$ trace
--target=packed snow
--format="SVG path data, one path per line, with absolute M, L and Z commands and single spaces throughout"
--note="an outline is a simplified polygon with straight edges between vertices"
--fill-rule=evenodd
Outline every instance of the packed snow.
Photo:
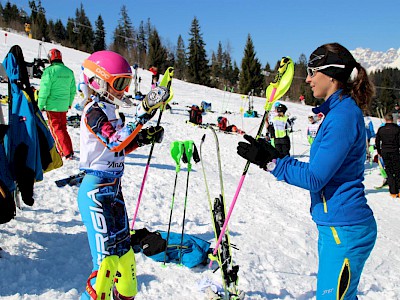
M 239 249 L 233 251 L 233 260 L 240 266 L 238 287 L 246 293 L 246 299 L 315 299 L 317 264 L 317 230 L 309 214 L 309 193 L 305 190 L 278 181 L 271 175 L 252 165 L 246 177 L 229 224 L 231 240 Z M 23 206 L 13 221 L 0 226 L 0 268 L 2 276 L 0 283 L 0 299 L 10 300 L 47 299 L 77 300 L 85 289 L 85 283 L 91 271 L 91 260 L 85 228 L 82 223 L 77 204 L 78 186 L 58 188 L 53 181 L 79 172 L 78 161 L 64 161 L 63 167 L 45 174 L 43 181 L 35 184 L 35 203 L 33 207 Z M 252 136 L 256 134 L 261 118 L 244 118 L 240 108 L 248 105 L 240 95 L 189 83 L 174 79 L 172 86 L 175 96 L 171 102 L 172 110 L 164 113 L 161 122 L 165 129 L 164 142 L 155 145 L 135 228 L 146 228 L 151 231 L 167 230 L 175 173 L 175 163 L 170 155 L 170 144 L 174 141 L 193 140 L 198 148 L 204 133 L 203 157 L 212 197 L 217 197 L 219 190 L 215 146 L 211 131 L 186 124 L 189 107 L 193 104 L 200 105 L 201 101 L 211 102 L 213 111 L 203 114 L 203 123 L 216 123 L 219 116 L 226 116 L 229 122 Z M 359 286 L 359 299 L 400 299 L 400 220 L 400 200 L 390 198 L 388 189 L 374 190 L 382 182 L 377 165 L 365 163 L 365 189 L 368 201 L 374 212 L 378 226 L 378 237 L 376 245 L 366 264 Z M 204 299 L 205 295 L 199 288 L 199 282 L 206 280 L 221 285 L 221 275 L 204 265 L 190 269 L 172 263 L 163 269 L 160 264 L 140 253 L 136 255 L 139 293 L 135 299 Z M 211 242 L 212 248 L 215 244 L 201 164 L 194 164 L 190 177 L 186 215 L 185 232 Z M 49 49 L 56 47 L 62 52 L 64 63 L 74 71 L 77 81 L 82 62 L 89 54 L 53 44 L 44 43 L 13 33 L 0 31 L 0 59 L 4 58 L 12 45 L 19 44 L 23 50 L 26 61 L 30 62 L 40 54 L 43 59 Z M 236 154 L 236 146 L 243 136 L 217 132 L 220 143 L 227 206 L 230 205 L 246 162 Z M 145 146 L 127 156 L 123 189 L 129 217 L 133 217 L 150 147 Z M 306 137 L 307 117 L 312 107 L 284 100 L 290 114 L 297 117 L 292 136 L 292 154 L 303 162 L 309 159 L 309 147 Z M 178 180 L 171 231 L 181 232 L 187 170 L 183 164 Z M 140 89 L 144 93 L 150 90 L 151 73 L 144 69 L 138 69 L 138 75 L 142 78 Z M 68 127 L 77 157 L 79 157 L 79 128 Z M 255 110 L 262 116 L 265 99 L 254 97 Z M 122 109 L 129 119 L 133 113 L 133 107 Z M 0 94 L 7 94 L 7 84 L 0 83 Z M 375 130 L 380 126 L 380 119 L 373 119 Z M 6 105 L 0 104 L 4 114 L 8 113 Z M 33 79 L 31 83 L 38 88 L 39 80 Z M 72 108 L 68 115 L 79 113 Z M 155 125 L 157 114 L 149 124 Z M 77 94 L 75 104 L 81 100 Z M 232 114 L 222 114 L 226 109 Z

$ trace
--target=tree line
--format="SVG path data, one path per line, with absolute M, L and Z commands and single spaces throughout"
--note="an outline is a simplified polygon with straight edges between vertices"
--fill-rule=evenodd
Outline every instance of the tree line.
M 121 54 L 132 64 L 136 64 L 145 69 L 155 65 L 161 74 L 170 66 L 174 66 L 175 70 L 174 76 L 179 79 L 198 84 L 248 95 L 263 96 L 267 85 L 273 80 L 279 65 L 279 60 L 272 69 L 268 62 L 263 68 L 257 56 L 250 33 L 248 35 L 240 66 L 232 59 L 230 46 L 223 47 L 220 41 L 217 49 L 208 56 L 205 49 L 206 46 L 198 19 L 194 17 L 190 25 L 188 45 L 186 46 L 182 36 L 178 36 L 176 46 L 164 45 L 155 26 L 151 24 L 150 18 L 145 21 L 141 20 L 138 29 L 134 27 L 126 6 L 122 4 L 117 25 L 112 34 L 111 44 L 107 45 L 105 25 L 101 14 L 98 15 L 93 27 L 91 22 L 86 14 L 82 3 L 76 10 L 74 18 L 68 18 L 66 25 L 59 19 L 54 20 L 46 18 L 46 11 L 40 0 L 29 1 L 30 14 L 8 1 L 3 7 L 0 3 L 0 27 L 9 28 L 19 31 L 25 31 L 25 24 L 30 24 L 30 31 L 32 38 L 48 42 L 53 42 L 68 47 L 90 53 L 101 50 L 109 49 Z M 376 95 L 370 108 L 370 113 L 376 116 L 377 109 L 385 113 L 391 111 L 395 102 L 400 96 L 400 71 L 396 69 L 384 69 L 371 73 L 371 77 L 377 88 Z M 295 73 L 292 85 L 286 96 L 293 101 L 298 101 L 300 95 L 305 96 L 307 105 L 319 105 L 322 101 L 313 97 L 312 92 L 305 80 L 306 76 L 307 58 L 303 53 L 295 63 Z

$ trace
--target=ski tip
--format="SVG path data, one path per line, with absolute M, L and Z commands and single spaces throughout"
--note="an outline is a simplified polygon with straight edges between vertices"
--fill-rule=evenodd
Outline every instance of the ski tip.
M 204 142 L 206 135 L 205 133 L 202 137 L 201 141 Z

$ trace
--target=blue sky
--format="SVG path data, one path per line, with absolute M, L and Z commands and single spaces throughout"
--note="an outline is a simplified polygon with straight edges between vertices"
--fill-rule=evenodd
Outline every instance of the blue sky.
M 331 1 L 321 0 L 288 0 L 284 1 L 252 0 L 176 0 L 162 1 L 156 0 L 106 1 L 100 0 L 70 1 L 42 0 L 42 5 L 46 10 L 47 19 L 61 19 L 65 26 L 68 17 L 74 17 L 76 9 L 82 4 L 93 26 L 100 13 L 105 23 L 108 43 L 120 17 L 121 6 L 125 4 L 134 27 L 138 28 L 141 20 L 145 21 L 149 18 L 158 31 L 164 44 L 176 46 L 179 34 L 181 34 L 187 47 L 190 28 L 194 15 L 198 19 L 208 55 L 217 50 L 220 41 L 225 49 L 230 44 L 232 58 L 240 65 L 248 33 L 252 37 L 257 57 L 263 66 L 268 62 L 273 67 L 282 56 L 291 56 L 296 62 L 302 53 L 308 56 L 319 45 L 329 42 L 339 42 L 352 51 L 356 47 L 369 48 L 375 51 L 386 51 L 390 48 L 400 49 L 400 0 L 335 0 Z M 9 1 L 29 12 L 28 0 Z M 7 1 L 1 0 L 3 6 Z

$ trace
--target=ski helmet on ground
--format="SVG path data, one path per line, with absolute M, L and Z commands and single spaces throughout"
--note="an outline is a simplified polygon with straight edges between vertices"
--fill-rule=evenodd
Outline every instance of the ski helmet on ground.
M 277 112 L 281 112 L 285 114 L 287 110 L 287 107 L 285 105 L 281 104 L 279 104 L 276 108 Z
M 50 50 L 49 49 L 48 55 L 48 59 L 50 63 L 56 60 L 61 61 L 62 61 L 62 55 L 60 51 L 58 49 L 54 48 Z
M 119 93 L 124 91 L 127 92 L 132 80 L 132 71 L 131 67 L 124 57 L 113 51 L 104 50 L 95 52 L 91 55 L 83 62 L 85 82 L 92 89 L 107 100 L 120 106 L 125 103 L 108 92 L 108 87 Z

